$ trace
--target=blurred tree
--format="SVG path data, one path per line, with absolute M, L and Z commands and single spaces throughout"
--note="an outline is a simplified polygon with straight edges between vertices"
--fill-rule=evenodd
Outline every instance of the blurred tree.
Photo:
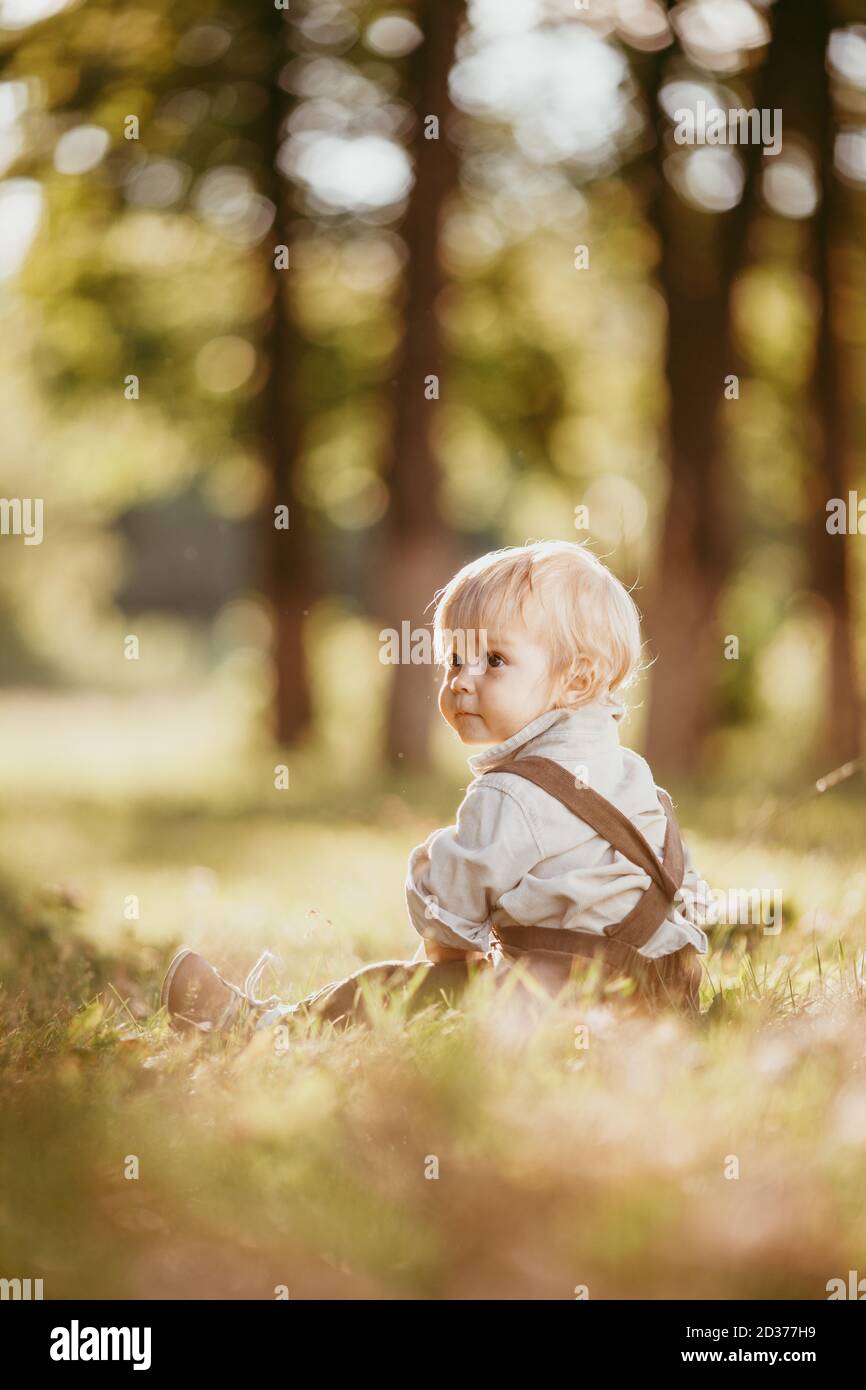
M 390 438 L 385 478 L 389 491 L 389 508 L 386 516 L 380 609 L 385 626 L 398 630 L 407 619 L 413 629 L 430 620 L 426 613 L 433 592 L 446 582 L 455 567 L 457 551 L 439 506 L 440 477 L 432 433 L 444 374 L 442 339 L 436 304 L 444 282 L 438 247 L 441 220 L 446 201 L 457 188 L 458 156 L 449 139 L 449 123 L 453 115 L 448 86 L 458 35 L 465 16 L 465 0 L 420 0 L 415 12 L 425 39 L 413 56 L 410 75 L 416 120 L 412 147 L 415 179 L 403 227 L 409 253 L 405 279 L 402 340 L 395 384 L 393 425 Z M 390 764 L 422 769 L 429 765 L 429 738 L 436 694 L 428 665 L 395 664 L 387 718 L 386 755 Z
M 311 726 L 312 708 L 304 642 L 305 618 L 312 602 L 323 588 L 310 539 L 307 507 L 298 489 L 303 410 L 300 394 L 300 343 L 291 315 L 288 281 L 293 249 L 285 180 L 278 167 L 280 148 L 285 135 L 285 97 L 280 83 L 287 60 L 285 11 L 264 8 L 257 13 L 271 64 L 259 138 L 261 150 L 263 192 L 275 209 L 272 232 L 262 246 L 271 287 L 268 320 L 260 343 L 267 362 L 261 423 L 261 451 L 269 466 L 270 484 L 264 515 L 264 587 L 272 606 L 274 626 L 273 656 L 275 671 L 274 731 L 279 742 L 290 745 L 302 738 Z M 281 508 L 286 508 L 287 528 L 282 526 Z
M 748 231 L 762 157 L 759 145 L 746 146 L 743 185 L 735 206 L 724 212 L 688 201 L 670 177 L 672 161 L 689 159 L 691 152 L 672 149 L 669 117 L 661 108 L 660 93 L 668 74 L 669 54 L 660 50 L 650 55 L 637 55 L 634 62 L 653 134 L 650 171 L 641 170 L 647 186 L 646 211 L 659 245 L 659 278 L 668 313 L 665 341 L 665 371 L 668 393 L 668 430 L 669 485 L 653 585 L 647 602 L 646 623 L 656 662 L 651 683 L 646 755 L 664 771 L 680 774 L 695 770 L 705 738 L 716 722 L 721 646 L 717 622 L 718 606 L 730 573 L 733 556 L 734 509 L 723 423 L 725 378 L 742 370 L 732 329 L 730 307 L 733 284 L 746 259 Z
M 819 193 L 818 204 L 808 226 L 808 263 L 820 295 L 812 383 L 813 403 L 818 419 L 814 469 L 810 480 L 807 531 L 813 588 L 823 601 L 829 630 L 829 662 L 824 721 L 819 753 L 821 766 L 836 765 L 859 756 L 862 750 L 862 709 L 855 654 L 850 545 L 848 538 L 827 532 L 827 503 L 832 498 L 848 498 L 850 467 L 850 364 L 839 337 L 842 300 L 838 285 L 842 239 L 842 202 L 834 168 L 835 127 L 827 54 L 834 21 L 831 0 L 782 0 L 776 5 L 774 42 L 780 51 L 778 71 L 783 93 L 775 104 L 783 107 L 787 138 L 802 136 L 813 156 Z
M 121 0 L 100 0 L 83 12 L 73 6 L 7 40 L 8 75 L 39 85 L 25 148 L 13 171 L 39 177 L 46 206 L 45 231 L 36 241 L 22 282 L 41 307 L 44 321 L 35 356 L 41 380 L 66 411 L 81 412 L 98 441 L 100 410 L 112 420 L 133 411 L 144 440 L 157 413 L 176 441 L 174 467 L 155 467 L 143 448 L 144 467 L 133 457 L 121 471 L 114 457 L 93 460 L 115 517 L 144 499 L 175 494 L 219 468 L 233 469 L 230 440 L 246 445 L 267 471 L 261 508 L 262 586 L 274 614 L 275 731 L 284 743 L 301 737 L 312 715 L 301 627 L 316 587 L 306 508 L 295 484 L 301 425 L 296 341 L 289 290 L 291 247 L 286 182 L 278 163 L 288 105 L 281 81 L 289 57 L 293 13 L 272 5 L 248 11 L 240 3 L 191 0 L 172 6 L 151 0 L 132 16 Z M 123 381 L 136 377 L 140 400 L 122 400 Z M 275 527 L 276 506 L 288 508 L 288 530 Z M 60 237 L 64 247 L 62 273 L 56 273 Z
M 731 211 L 715 212 L 688 205 L 666 175 L 674 160 L 690 157 L 672 150 L 658 99 L 666 74 L 666 59 L 656 55 L 636 60 L 648 109 L 657 114 L 656 169 L 646 206 L 661 247 L 660 278 L 668 308 L 666 366 L 669 394 L 670 485 L 654 584 L 647 610 L 648 631 L 658 660 L 653 672 L 647 737 L 648 755 L 660 768 L 684 774 L 697 766 L 705 737 L 715 727 L 721 662 L 717 613 L 735 558 L 732 472 L 726 460 L 723 394 L 725 378 L 744 369 L 732 323 L 732 290 L 748 259 L 749 241 L 761 179 L 768 166 L 759 143 L 743 146 L 743 187 Z M 783 111 L 784 140 L 810 149 L 822 195 L 808 224 L 806 261 L 818 292 L 819 310 L 812 393 L 818 424 L 809 527 L 813 586 L 824 602 L 830 631 L 829 714 L 822 742 L 822 757 L 839 763 L 859 752 L 861 713 L 855 666 L 847 546 L 826 532 L 826 500 L 847 495 L 846 421 L 851 417 L 835 329 L 834 219 L 833 114 L 825 57 L 834 17 L 830 0 L 779 0 L 774 7 L 772 40 L 750 98 L 758 110 Z M 719 43 L 726 39 L 720 15 Z

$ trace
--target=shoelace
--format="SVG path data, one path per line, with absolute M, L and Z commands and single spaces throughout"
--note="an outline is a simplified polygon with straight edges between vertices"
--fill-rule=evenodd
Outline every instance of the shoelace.
M 265 949 L 255 963 L 244 981 L 243 993 L 248 1003 L 254 1008 L 268 1008 L 280 1002 L 278 995 L 273 994 L 265 1000 L 256 999 L 253 992 L 259 984 L 264 969 L 270 963 L 278 964 L 279 959 L 277 955 Z
M 225 979 L 219 972 L 215 971 L 222 983 L 254 1011 L 265 1010 L 280 1003 L 279 995 L 274 994 L 263 1000 L 257 998 L 254 992 L 260 981 L 263 971 L 269 963 L 278 963 L 279 957 L 266 949 L 254 964 L 241 987 Z M 216 1026 L 217 1030 L 221 1029 L 230 1016 L 233 1006 L 229 1004 Z M 211 1031 L 211 1024 L 196 1023 L 195 1027 L 202 1031 Z

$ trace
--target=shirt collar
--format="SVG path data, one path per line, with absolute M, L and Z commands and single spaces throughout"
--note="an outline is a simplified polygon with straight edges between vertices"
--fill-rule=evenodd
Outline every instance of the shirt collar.
M 553 709 L 540 715 L 506 740 L 469 757 L 467 762 L 474 773 L 480 774 L 508 760 L 518 749 L 527 747 L 527 752 L 557 758 L 579 758 L 582 753 L 606 751 L 619 746 L 619 724 L 626 711 L 626 706 L 611 694 L 599 700 L 575 709 Z

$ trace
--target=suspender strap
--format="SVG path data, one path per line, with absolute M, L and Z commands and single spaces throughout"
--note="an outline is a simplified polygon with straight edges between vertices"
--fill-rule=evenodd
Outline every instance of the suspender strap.
M 592 789 L 578 786 L 573 775 L 554 760 L 538 756 L 526 756 L 501 765 L 490 771 L 513 773 L 533 782 L 552 795 L 592 828 L 616 850 L 647 873 L 651 881 L 635 907 L 621 922 L 604 928 L 604 936 L 627 948 L 643 946 L 666 918 L 683 879 L 684 867 L 683 847 L 670 799 L 665 792 L 658 792 L 666 818 L 666 832 L 664 846 L 664 862 L 660 862 L 649 843 L 633 823 L 613 804 Z M 598 934 L 532 927 L 519 930 L 537 932 L 542 931 L 562 937 L 586 936 L 598 938 Z

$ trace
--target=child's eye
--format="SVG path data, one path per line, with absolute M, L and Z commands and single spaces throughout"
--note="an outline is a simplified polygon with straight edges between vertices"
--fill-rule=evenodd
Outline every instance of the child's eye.
M 497 653 L 490 653 L 487 659 L 487 665 L 491 667 L 497 668 L 504 663 L 504 657 Z M 449 669 L 456 670 L 461 666 L 460 658 L 454 653 L 449 659 Z

